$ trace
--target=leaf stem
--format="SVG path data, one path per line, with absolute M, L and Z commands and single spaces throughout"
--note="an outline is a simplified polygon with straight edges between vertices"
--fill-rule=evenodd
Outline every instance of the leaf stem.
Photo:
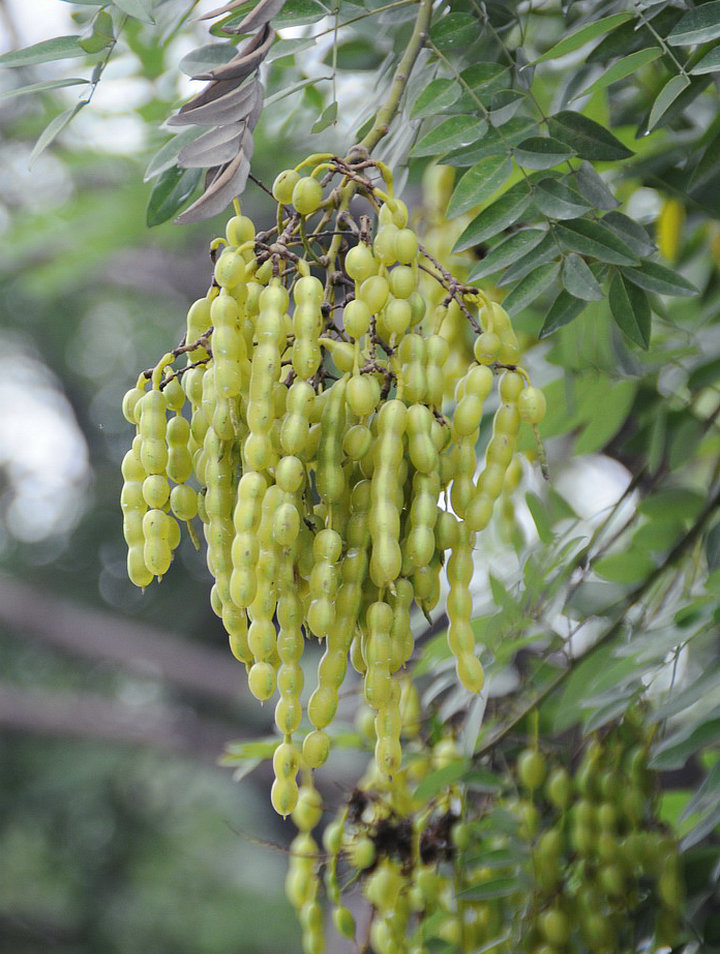
M 671 59 L 681 75 L 690 83 L 691 79 L 686 70 L 664 38 L 659 34 L 651 22 L 645 15 L 637 0 L 633 0 L 633 4 L 638 18 L 653 36 L 662 48 L 664 54 Z
M 80 107 L 87 105 L 91 102 L 104 71 L 109 62 L 128 19 L 127 14 L 120 19 L 117 30 L 117 35 L 114 35 L 111 42 L 106 49 L 104 57 L 96 64 L 92 75 L 90 89 L 85 97 L 80 100 Z
M 386 101 L 378 112 L 372 127 L 359 144 L 371 152 L 388 131 L 389 125 L 397 111 L 411 72 L 420 51 L 427 41 L 432 13 L 432 0 L 420 0 L 418 14 L 408 44 L 396 70 Z
M 312 40 L 316 40 L 321 37 L 336 32 L 344 27 L 365 19 L 371 16 L 375 16 L 388 10 L 407 5 L 417 2 L 417 0 L 393 0 L 395 1 L 356 16 L 334 26 L 311 35 Z
M 397 66 L 386 101 L 377 113 L 372 127 L 355 148 L 358 151 L 370 153 L 389 130 L 389 126 L 398 109 L 413 67 L 420 51 L 427 41 L 432 12 L 432 0 L 420 0 L 418 14 L 406 48 Z M 342 188 L 339 200 L 336 222 L 340 220 L 348 210 L 357 185 L 351 178 Z M 343 234 L 337 234 L 332 240 L 327 253 L 327 269 L 332 270 L 342 242 Z

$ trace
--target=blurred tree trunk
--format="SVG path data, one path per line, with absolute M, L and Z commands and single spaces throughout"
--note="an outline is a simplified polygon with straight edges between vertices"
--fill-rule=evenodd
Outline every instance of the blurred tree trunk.
M 40 639 L 72 654 L 120 664 L 147 678 L 155 678 L 216 702 L 230 703 L 244 722 L 250 724 L 259 722 L 256 706 L 250 704 L 242 667 L 226 649 L 203 647 L 169 632 L 104 611 L 88 608 L 58 597 L 36 586 L 0 575 L 0 620 L 10 631 Z

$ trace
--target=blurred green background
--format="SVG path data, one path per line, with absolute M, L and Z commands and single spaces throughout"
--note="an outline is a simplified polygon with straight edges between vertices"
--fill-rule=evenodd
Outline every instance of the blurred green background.
M 148 231 L 145 210 L 152 184 L 142 182 L 144 165 L 166 137 L 156 126 L 187 92 L 172 64 L 185 50 L 180 40 L 161 51 L 150 32 L 135 29 L 91 106 L 27 169 L 32 146 L 51 118 L 74 101 L 73 89 L 0 100 L 0 345 L 3 355 L 0 398 L 0 952 L 11 954 L 95 954 L 265 952 L 298 950 L 295 918 L 282 893 L 292 823 L 283 824 L 268 805 L 269 778 L 256 773 L 238 783 L 217 761 L 227 741 L 271 730 L 272 708 L 262 711 L 248 699 L 244 673 L 229 653 L 222 626 L 208 607 L 209 578 L 202 555 L 186 544 L 167 578 L 142 594 L 127 581 L 119 505 L 120 463 L 133 434 L 120 412 L 121 397 L 140 372 L 181 339 L 187 306 L 204 292 L 212 274 L 207 241 L 223 227 L 219 221 L 185 229 L 169 223 Z M 3 5 L 1 25 L 5 50 L 51 35 L 52 23 L 35 23 L 40 36 L 26 32 L 29 7 L 41 17 L 47 4 Z M 267 183 L 291 159 L 282 129 L 258 130 L 254 165 Z M 0 91 L 54 76 L 55 63 L 1 74 Z M 261 189 L 250 186 L 245 207 L 254 218 L 265 215 Z M 70 26 L 70 6 L 56 2 Z

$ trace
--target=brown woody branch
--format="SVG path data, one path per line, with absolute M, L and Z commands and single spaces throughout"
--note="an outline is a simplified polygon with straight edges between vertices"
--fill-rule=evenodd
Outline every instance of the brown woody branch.
M 117 663 L 143 675 L 166 681 L 180 688 L 209 699 L 232 704 L 244 721 L 250 724 L 257 722 L 255 707 L 249 705 L 243 668 L 224 646 L 217 649 L 199 646 L 170 632 L 105 611 L 87 608 L 49 593 L 39 587 L 0 575 L 0 622 L 11 631 L 40 639 L 65 651 L 88 658 Z
M 15 685 L 0 682 L 0 726 L 5 732 L 97 741 L 145 746 L 198 760 L 210 764 L 217 764 L 218 757 L 228 742 L 238 737 L 237 725 L 200 717 L 188 707 L 148 705 L 131 706 L 94 693 L 51 692 L 46 690 L 27 691 Z

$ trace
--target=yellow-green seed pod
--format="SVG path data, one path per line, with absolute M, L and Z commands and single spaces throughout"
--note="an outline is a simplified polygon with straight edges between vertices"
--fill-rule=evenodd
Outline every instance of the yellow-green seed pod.
M 139 433 L 141 438 L 140 457 L 147 474 L 164 474 L 167 463 L 168 453 L 165 440 L 167 427 L 166 411 L 167 405 L 163 392 L 156 390 L 151 390 L 144 395 L 137 405 L 140 409 Z
M 499 385 L 499 390 L 500 400 L 504 403 L 516 403 L 525 385 L 525 381 L 523 376 L 517 372 L 513 371 L 506 371 L 501 377 Z
M 287 400 L 287 410 L 281 426 L 280 439 L 283 451 L 287 454 L 301 456 L 307 445 L 310 425 L 310 414 L 315 396 L 312 386 L 307 381 L 295 380 L 288 391 Z
M 280 546 L 286 548 L 292 546 L 298 536 L 301 518 L 292 495 L 287 495 L 287 499 L 281 503 L 273 515 L 272 530 L 273 539 Z
M 231 602 L 222 606 L 222 620 L 229 637 L 230 650 L 237 660 L 247 665 L 252 664 L 253 658 L 249 649 L 247 637 L 248 629 L 248 623 L 245 611 L 237 608 Z
M 167 477 L 159 474 L 154 474 L 145 478 L 142 485 L 142 495 L 148 507 L 152 509 L 162 509 L 168 500 L 170 493 L 170 489 Z
M 318 209 L 322 199 L 322 188 L 319 182 L 315 178 L 309 177 L 301 177 L 294 185 L 291 198 L 292 204 L 301 215 L 310 215 Z
M 354 461 L 358 461 L 370 451 L 372 442 L 372 432 L 366 425 L 358 424 L 349 428 L 344 435 L 342 443 L 342 450 L 346 457 Z
M 344 434 L 346 417 L 345 408 L 345 391 L 348 379 L 342 378 L 331 386 L 329 398 L 322 414 L 320 442 L 317 451 L 316 475 L 318 492 L 323 502 L 330 503 L 339 500 L 345 490 L 345 477 L 342 468 L 342 442 Z
M 331 337 L 324 336 L 320 340 L 323 347 L 330 353 L 333 362 L 337 368 L 342 373 L 348 373 L 353 370 L 355 362 L 355 350 L 354 346 L 347 342 L 339 341 Z
M 127 391 L 123 398 L 122 405 L 122 411 L 123 415 L 128 422 L 136 425 L 139 421 L 139 415 L 140 409 L 138 405 L 145 392 L 140 388 L 134 387 Z
M 148 585 L 153 580 L 154 576 L 153 572 L 146 567 L 144 560 L 144 544 L 137 544 L 129 546 L 127 557 L 127 567 L 128 577 L 134 585 L 143 588 Z
M 142 482 L 146 475 L 140 456 L 141 439 L 137 436 L 133 442 L 133 446 L 124 456 L 121 467 L 121 472 L 125 481 Z
M 322 316 L 319 302 L 311 298 L 306 298 L 296 306 L 293 318 L 293 328 L 295 339 L 293 346 L 292 359 L 293 367 L 299 379 L 309 379 L 313 377 L 319 368 L 322 359 L 319 342 L 320 335 L 322 328 Z
M 367 245 L 360 243 L 352 248 L 346 253 L 345 260 L 345 271 L 348 276 L 356 281 L 361 282 L 372 275 L 377 274 L 378 270 L 378 263 L 373 255 L 372 249 Z
M 231 248 L 226 248 L 216 261 L 214 269 L 214 278 L 218 285 L 224 288 L 232 288 L 240 283 L 245 278 L 246 264 L 241 255 Z
M 545 416 L 547 407 L 545 396 L 540 389 L 530 386 L 520 393 L 517 399 L 517 406 L 521 419 L 531 424 L 535 425 L 541 423 Z
M 427 392 L 426 353 L 426 341 L 420 334 L 406 334 L 399 343 L 398 353 L 402 366 L 401 374 L 404 387 L 404 394 L 410 403 L 421 403 L 425 401 Z
M 390 293 L 397 299 L 408 299 L 413 292 L 417 290 L 418 277 L 417 272 L 406 265 L 396 265 L 389 274 Z
M 293 820 L 299 831 L 311 831 L 318 823 L 322 816 L 322 799 L 318 791 L 312 784 L 304 783 L 300 788 L 296 806 L 292 813 Z
M 207 296 L 194 302 L 188 311 L 187 318 L 186 343 L 192 344 L 208 331 L 211 325 L 210 307 L 212 303 Z M 200 346 L 188 353 L 187 358 L 189 364 L 207 357 L 207 350 Z M 199 371 L 202 377 L 202 368 L 197 368 L 185 372 L 182 383 L 185 393 L 189 395 L 186 379 L 188 375 L 192 376 L 194 371 Z
M 177 415 L 167 423 L 166 438 L 168 449 L 167 476 L 178 484 L 184 484 L 192 476 L 192 459 L 189 448 L 189 444 L 191 437 L 190 424 L 184 417 Z
M 372 316 L 367 304 L 361 300 L 356 299 L 349 302 L 343 310 L 342 319 L 343 326 L 346 332 L 353 338 L 359 338 L 368 333 L 371 323 Z
M 342 936 L 351 939 L 355 937 L 356 926 L 354 917 L 351 911 L 347 908 L 343 906 L 337 906 L 333 909 L 332 916 L 332 920 L 335 930 Z
M 380 400 L 380 383 L 371 375 L 354 375 L 348 380 L 346 388 L 346 400 L 349 408 L 359 417 L 364 417 L 374 412 Z
M 309 768 L 313 769 L 318 768 L 324 764 L 327 759 L 329 753 L 330 743 L 329 736 L 323 730 L 315 729 L 306 736 L 303 742 L 302 752 L 305 763 Z
M 432 433 L 433 415 L 427 406 L 422 404 L 414 404 L 408 410 L 407 420 L 408 452 L 411 461 L 416 470 L 423 474 L 431 474 L 439 469 L 439 459 L 438 452 L 432 439 Z
M 255 227 L 251 219 L 244 215 L 239 214 L 231 217 L 227 222 L 225 231 L 226 237 L 230 245 L 236 247 L 251 241 L 255 238 Z
M 143 547 L 145 538 L 143 528 L 143 522 L 146 512 L 144 508 L 137 508 L 126 511 L 123 516 L 123 535 L 128 547 L 138 546 Z
M 442 404 L 446 385 L 445 376 L 445 366 L 449 356 L 449 346 L 447 340 L 439 335 L 431 335 L 426 339 L 425 354 L 426 359 L 425 374 L 426 398 L 429 404 L 439 409 Z
M 316 729 L 321 729 L 330 724 L 335 714 L 337 707 L 337 693 L 331 686 L 318 686 L 309 699 L 307 711 L 310 722 Z
M 293 811 L 297 804 L 299 790 L 296 781 L 292 776 L 288 778 L 276 778 L 273 783 L 271 789 L 271 803 L 276 812 L 284 818 Z
M 386 586 L 399 576 L 402 566 L 402 555 L 395 531 L 398 527 L 399 505 L 394 504 L 395 514 L 390 511 L 392 487 L 397 487 L 397 470 L 403 458 L 403 439 L 407 423 L 408 409 L 402 401 L 395 399 L 386 402 L 380 409 L 377 416 L 378 438 L 374 449 L 376 462 L 371 481 L 371 494 L 372 504 L 369 516 L 372 541 L 372 551 L 370 563 L 370 575 L 373 583 L 379 587 Z
M 300 173 L 293 169 L 288 169 L 279 173 L 274 182 L 272 188 L 272 194 L 276 201 L 281 204 L 288 205 L 292 203 L 293 190 L 300 178 Z
M 385 265 L 392 265 L 397 261 L 396 240 L 399 229 L 390 222 L 381 226 L 377 233 L 373 245 L 373 253 L 376 259 Z
M 419 250 L 419 244 L 417 234 L 410 229 L 406 228 L 400 228 L 395 238 L 395 249 L 398 261 L 407 265 L 411 263 L 417 258 Z
M 357 298 L 363 302 L 368 308 L 371 314 L 377 314 L 384 306 L 387 300 L 389 293 L 389 284 L 386 278 L 380 275 L 373 275 L 363 281 L 358 290 Z
M 273 668 L 268 662 L 260 662 L 252 665 L 248 673 L 248 686 L 251 692 L 259 701 L 263 702 L 271 697 L 275 689 L 276 676 Z

